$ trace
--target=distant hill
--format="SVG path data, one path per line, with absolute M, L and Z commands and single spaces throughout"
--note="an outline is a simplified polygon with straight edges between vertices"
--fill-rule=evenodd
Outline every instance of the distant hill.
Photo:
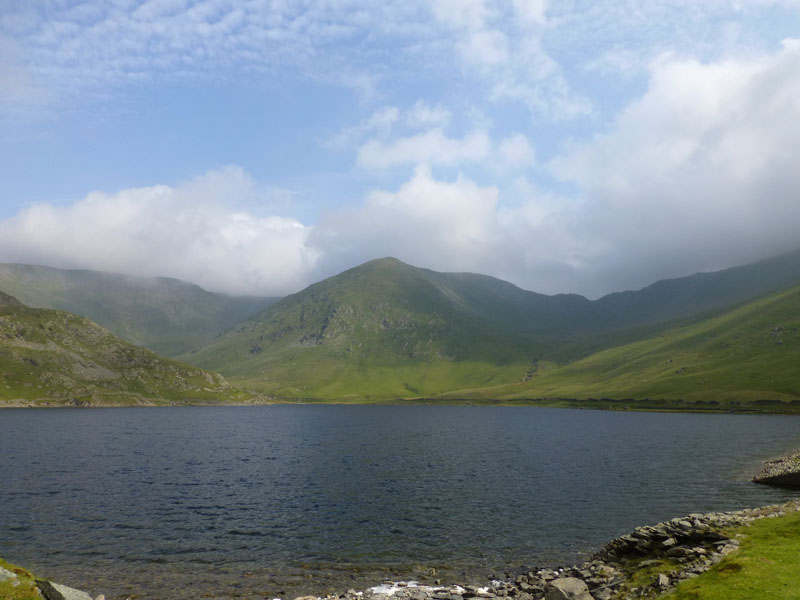
M 220 372 L 245 384 L 280 396 L 364 399 L 387 397 L 410 397 L 531 380 L 543 365 L 566 365 L 601 350 L 647 338 L 674 325 L 677 318 L 686 325 L 767 293 L 800 283 L 800 252 L 750 266 L 660 282 L 639 291 L 612 294 L 594 302 L 577 295 L 544 296 L 491 277 L 462 273 L 441 273 L 412 267 L 392 258 L 374 260 L 316 284 L 273 305 L 203 347 L 182 355 L 183 360 Z
M 85 270 L 63 270 L 40 266 L 13 264 L 0 264 L 0 288 L 29 306 L 64 310 L 90 318 L 122 338 L 167 356 L 173 356 L 206 342 L 273 303 L 277 299 L 254 297 L 233 297 L 208 292 L 195 285 L 168 278 L 142 278 Z
M 616 324 L 627 320 L 633 323 L 643 323 L 662 322 L 667 320 L 724 308 L 800 284 L 800 251 L 791 253 L 746 265 L 708 273 L 699 273 L 685 277 L 659 281 L 638 291 L 629 291 L 609 294 L 596 302 L 614 316 Z
M 157 356 L 152 352 L 119 339 L 105 329 L 83 317 L 56 310 L 31 308 L 18 304 L 0 303 L 0 405 L 100 405 L 186 403 L 212 403 L 247 400 L 248 396 L 231 388 L 219 375 Z
M 637 399 L 636 406 L 648 405 L 654 408 L 770 408 L 800 412 L 800 285 L 692 324 L 667 329 L 652 337 L 604 350 L 565 365 L 544 364 L 526 381 L 479 390 L 454 391 L 450 396 L 462 398 L 504 400 L 524 398 L 594 398 L 598 406 L 616 406 L 620 400 Z M 617 403 L 601 401 L 603 397 L 615 399 Z

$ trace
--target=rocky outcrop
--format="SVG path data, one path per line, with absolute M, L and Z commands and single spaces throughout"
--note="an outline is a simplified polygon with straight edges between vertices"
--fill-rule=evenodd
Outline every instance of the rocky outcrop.
M 22 303 L 14 297 L 5 293 L 0 290 L 0 305 L 19 305 Z
M 93 600 L 91 596 L 86 592 L 63 585 L 44 580 L 37 580 L 36 583 L 43 597 L 47 600 Z M 97 600 L 104 600 L 104 596 L 100 596 Z
M 779 486 L 792 487 L 800 487 L 800 450 L 766 462 L 762 468 L 753 479 L 754 482 L 759 483 Z
M 304 596 L 295 600 L 620 600 L 631 598 L 655 598 L 674 588 L 681 581 L 695 577 L 709 569 L 739 547 L 739 541 L 728 537 L 724 532 L 733 527 L 744 526 L 757 519 L 780 516 L 800 509 L 800 500 L 785 504 L 731 512 L 694 514 L 649 526 L 640 527 L 611 541 L 581 566 L 533 570 L 502 580 L 493 580 L 485 586 L 471 585 L 427 586 L 412 582 L 388 582 L 365 591 L 350 590 L 344 594 L 324 597 Z
M 46 580 L 39 579 L 25 569 L 0 561 L 10 568 L 0 567 L 0 598 L 7 598 L 4 592 L 13 591 L 12 597 L 27 598 L 42 598 L 46 600 L 93 600 L 91 596 L 83 591 Z M 105 600 L 105 596 L 101 595 L 94 600 Z

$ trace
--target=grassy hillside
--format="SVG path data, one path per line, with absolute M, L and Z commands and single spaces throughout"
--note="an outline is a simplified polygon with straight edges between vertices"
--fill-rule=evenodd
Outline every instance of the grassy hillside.
M 596 302 L 608 312 L 616 325 L 626 322 L 640 324 L 661 322 L 690 315 L 719 310 L 800 284 L 800 251 L 746 265 L 709 273 L 699 273 L 685 277 L 659 281 L 638 291 L 629 291 L 609 294 Z
M 499 324 L 482 315 L 480 288 L 471 297 L 463 292 L 463 287 L 445 279 L 434 279 L 435 274 L 410 267 L 390 258 L 371 262 L 314 285 L 282 301 L 196 352 L 184 354 L 183 360 L 219 371 L 257 389 L 284 396 L 374 397 L 447 391 L 457 382 L 469 385 L 488 385 L 511 372 L 523 372 L 521 357 L 547 348 L 551 342 L 546 336 L 531 339 L 507 325 Z M 490 301 L 485 310 L 499 310 Z
M 152 352 L 121 340 L 102 327 L 80 316 L 48 309 L 36 309 L 17 304 L 0 304 L 0 405 L 101 405 L 240 401 L 247 400 L 246 396 L 230 387 L 221 376 L 159 357 Z
M 747 342 L 750 369 L 719 387 L 716 378 L 703 375 L 743 361 L 733 350 L 739 347 L 728 340 L 731 352 L 710 354 L 709 340 L 729 336 L 730 323 L 707 318 L 709 307 L 720 300 L 713 286 L 727 280 L 731 299 L 747 294 L 739 289 L 750 279 L 740 272 L 734 278 L 726 272 L 664 283 L 641 291 L 642 297 L 621 295 L 615 300 L 590 301 L 577 295 L 542 296 L 483 275 L 438 273 L 412 267 L 393 259 L 380 259 L 345 272 L 288 297 L 209 344 L 181 357 L 187 362 L 218 371 L 244 385 L 279 396 L 360 400 L 449 394 L 480 398 L 619 396 L 643 398 L 656 393 L 674 397 L 715 397 L 724 390 L 736 390 L 736 398 L 767 392 L 791 399 L 794 392 L 791 370 L 760 346 Z M 666 321 L 678 312 L 673 303 L 652 290 L 664 286 L 677 298 L 693 298 L 681 315 L 684 327 L 663 334 Z M 768 326 L 755 309 L 740 318 L 760 332 Z M 794 332 L 781 315 L 782 330 L 766 340 L 790 341 Z M 761 277 L 772 284 L 781 277 Z M 660 322 L 658 306 L 666 307 Z M 794 310 L 790 301 L 785 311 Z
M 29 306 L 63 310 L 84 316 L 102 325 L 120 337 L 164 355 L 174 356 L 190 348 L 208 341 L 272 303 L 275 299 L 231 297 L 208 292 L 197 286 L 169 278 L 141 278 L 83 270 L 63 270 L 30 265 L 0 264 L 0 288 Z
M 800 288 L 795 288 L 754 301 L 720 315 L 693 324 L 666 330 L 653 337 L 607 349 L 566 365 L 542 364 L 528 381 L 478 390 L 463 390 L 452 395 L 476 398 L 510 399 L 529 398 L 593 398 L 673 400 L 704 404 L 709 407 L 766 404 L 780 407 L 782 403 L 792 403 L 800 410 Z

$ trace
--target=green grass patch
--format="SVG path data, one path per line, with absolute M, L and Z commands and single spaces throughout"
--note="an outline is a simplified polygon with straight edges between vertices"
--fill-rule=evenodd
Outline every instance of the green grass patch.
M 0 580 L 0 599 L 5 600 L 41 600 L 41 596 L 38 591 L 35 581 L 35 576 L 25 569 L 10 563 L 0 557 L 0 567 L 18 576 L 16 578 L 10 579 Z
M 709 571 L 694 579 L 681 583 L 676 590 L 664 598 L 672 600 L 800 600 L 800 512 L 779 517 L 761 519 L 739 530 L 742 535 L 740 549 L 727 557 Z

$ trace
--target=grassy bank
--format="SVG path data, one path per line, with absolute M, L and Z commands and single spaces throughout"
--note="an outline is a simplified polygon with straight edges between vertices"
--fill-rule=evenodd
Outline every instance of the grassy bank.
M 0 599 L 5 600 L 42 600 L 37 587 L 34 575 L 25 569 L 12 564 L 0 558 L 0 568 L 16 575 L 16 578 L 4 579 L 0 570 Z
M 664 600 L 787 600 L 800 599 L 800 570 L 797 565 L 800 560 L 800 513 L 795 512 L 779 517 L 762 519 L 731 533 L 740 535 L 741 545 L 738 551 L 730 555 L 709 571 L 694 579 L 680 584 L 676 590 L 666 596 Z

